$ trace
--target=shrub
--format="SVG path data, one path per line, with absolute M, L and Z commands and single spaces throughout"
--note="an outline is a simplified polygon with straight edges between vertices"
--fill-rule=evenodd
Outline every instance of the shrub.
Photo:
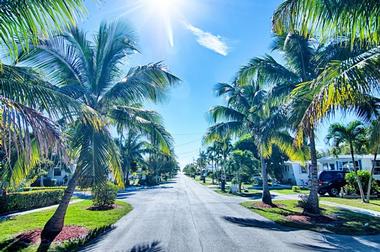
M 347 183 L 347 185 L 346 189 L 355 190 L 353 191 L 359 192 L 359 190 L 357 182 L 355 177 L 355 173 L 353 170 L 345 175 L 345 179 Z M 362 181 L 363 189 L 365 190 L 367 189 L 370 176 L 370 172 L 366 170 L 361 170 L 357 171 L 357 174 L 360 179 L 361 183 Z M 376 183 L 374 179 L 373 182 L 372 186 L 376 187 Z
M 292 191 L 295 192 L 300 192 L 301 190 L 299 186 L 292 186 Z
M 117 192 L 118 190 L 117 186 L 112 183 L 108 182 L 108 183 L 97 186 L 93 188 L 93 206 L 99 209 L 105 209 L 112 208 L 112 207 L 115 202 L 117 196 Z
M 299 195 L 300 200 L 297 202 L 297 206 L 303 209 L 305 209 L 307 205 L 308 199 L 308 195 Z
M 48 206 L 58 204 L 62 198 L 64 191 L 63 189 L 50 189 L 46 190 L 42 190 L 23 192 L 10 193 L 0 199 L 0 213 L 5 213 L 12 212 L 29 210 Z

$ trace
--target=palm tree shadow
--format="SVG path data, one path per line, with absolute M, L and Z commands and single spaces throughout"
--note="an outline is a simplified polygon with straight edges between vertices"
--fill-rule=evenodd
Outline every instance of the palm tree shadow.
M 241 218 L 229 216 L 224 216 L 223 219 L 234 224 L 236 224 L 242 227 L 252 227 L 257 228 L 268 229 L 274 231 L 293 231 L 297 229 L 289 227 L 279 225 L 270 221 L 265 221 L 249 218 Z
M 131 252 L 163 252 L 165 251 L 163 248 L 160 244 L 162 242 L 158 241 L 154 241 L 150 243 L 139 244 L 134 246 L 130 251 Z

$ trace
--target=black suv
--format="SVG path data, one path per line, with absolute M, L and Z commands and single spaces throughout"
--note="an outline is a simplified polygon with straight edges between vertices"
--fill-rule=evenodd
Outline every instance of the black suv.
M 322 171 L 319 176 L 319 187 L 318 192 L 321 196 L 327 193 L 331 196 L 335 197 L 338 196 L 341 189 L 344 185 L 346 185 L 345 177 L 346 171 Z

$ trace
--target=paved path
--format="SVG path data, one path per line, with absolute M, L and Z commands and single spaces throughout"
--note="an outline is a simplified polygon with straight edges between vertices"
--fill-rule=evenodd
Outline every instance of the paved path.
M 17 216 L 22 215 L 38 212 L 55 208 L 59 207 L 58 206 L 58 204 L 54 205 L 53 205 L 45 207 L 35 209 L 19 212 L 3 215 L 0 216 L 0 221 L 4 219 L 6 219 Z M 76 199 L 71 201 L 70 201 L 69 205 L 70 204 L 76 203 L 82 201 L 82 199 Z
M 242 199 L 220 195 L 180 174 L 175 182 L 166 184 L 152 189 L 145 189 L 126 193 L 120 197 L 134 205 L 134 210 L 118 222 L 113 230 L 104 235 L 87 247 L 83 251 L 98 251 L 117 252 L 140 251 L 196 252 L 201 251 L 208 252 L 263 251 L 329 251 L 333 250 L 356 251 L 380 251 L 380 236 L 356 237 L 322 234 L 310 231 L 289 229 L 275 224 L 239 205 Z

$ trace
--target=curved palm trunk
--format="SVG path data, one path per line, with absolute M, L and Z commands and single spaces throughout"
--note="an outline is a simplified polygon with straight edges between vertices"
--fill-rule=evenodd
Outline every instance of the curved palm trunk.
M 377 147 L 376 149 L 376 153 L 375 151 L 374 156 L 373 163 L 371 173 L 368 183 L 367 192 L 367 198 L 365 199 L 365 203 L 369 203 L 370 199 L 371 189 L 372 179 L 374 175 L 374 171 L 376 166 L 377 156 Z
M 269 205 L 272 205 L 272 201 L 270 191 L 269 192 L 268 179 L 267 166 L 264 158 L 262 154 L 262 152 L 260 156 L 261 161 L 262 175 L 263 183 L 262 198 L 262 202 Z
M 65 191 L 62 199 L 58 207 L 52 217 L 48 221 L 45 225 L 42 231 L 41 236 L 41 242 L 37 252 L 44 252 L 48 250 L 51 244 L 58 234 L 62 231 L 64 224 L 64 220 L 67 209 L 71 198 L 74 192 L 77 182 L 79 176 L 79 172 L 80 171 L 76 170 L 71 178 Z
M 363 202 L 365 202 L 365 199 L 363 187 L 360 179 L 357 173 L 357 171 L 359 168 L 360 167 L 355 167 L 355 162 L 354 151 L 352 142 L 350 142 L 350 149 L 352 161 L 354 170 L 355 176 L 359 189 L 360 196 Z
M 319 185 L 318 184 L 318 170 L 317 155 L 315 143 L 315 137 L 313 129 L 309 137 L 310 145 L 309 147 L 310 149 L 311 162 L 310 171 L 310 181 L 311 183 L 310 188 L 310 192 L 304 209 L 304 213 L 307 213 L 319 215 L 320 213 L 319 203 L 318 190 Z

